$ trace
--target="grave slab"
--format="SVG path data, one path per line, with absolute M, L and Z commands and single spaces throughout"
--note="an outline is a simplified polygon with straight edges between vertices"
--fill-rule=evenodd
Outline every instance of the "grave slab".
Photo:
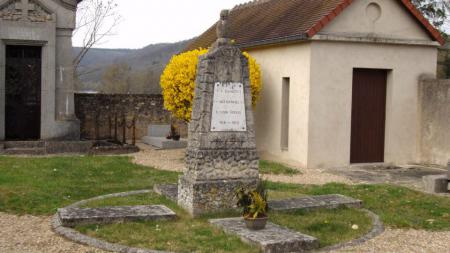
M 176 219 L 176 214 L 170 209 L 162 205 L 154 205 L 150 206 L 123 206 L 115 207 L 93 208 L 68 208 L 58 209 L 58 216 L 63 226 L 68 227 L 73 227 L 79 225 L 104 224 L 121 223 L 126 222 L 141 221 L 164 220 Z
M 363 204 L 361 200 L 356 199 L 342 195 L 336 194 L 331 195 L 326 195 L 310 196 L 299 198 L 294 198 L 282 200 L 273 200 L 269 201 L 269 205 L 272 210 L 282 211 L 285 210 L 311 210 L 321 208 L 336 208 L 344 206 L 350 208 L 361 208 Z M 154 185 L 154 191 L 159 194 L 164 196 L 174 201 L 177 201 L 178 189 L 178 184 L 166 184 L 164 185 Z
M 148 131 L 147 136 L 143 137 L 142 140 L 144 143 L 155 147 L 159 149 L 179 149 L 186 148 L 187 146 L 187 140 L 182 139 L 178 141 L 171 140 L 166 138 L 167 135 L 170 134 L 171 129 L 171 125 L 153 125 L 153 124 L 148 126 Z
M 142 138 L 142 141 L 146 144 L 153 146 L 159 149 L 166 149 L 164 150 L 171 149 L 182 149 L 187 147 L 187 140 L 183 139 L 178 140 L 180 141 L 169 140 L 171 139 L 166 139 L 166 137 L 158 137 L 146 136 Z
M 301 252 L 309 251 L 319 247 L 319 242 L 316 238 L 287 229 L 269 222 L 264 230 L 254 231 L 247 229 L 242 218 L 228 218 L 226 219 L 218 219 L 210 220 L 210 223 L 224 230 L 226 233 L 236 235 L 240 237 L 242 241 L 260 247 L 262 252 L 267 253 Z
M 271 209 L 279 211 L 284 210 L 300 210 L 298 209 L 307 210 L 311 210 L 321 208 L 329 208 L 329 209 L 341 207 L 343 206 L 351 208 L 358 208 L 362 207 L 362 201 L 360 200 L 337 194 L 327 195 L 311 196 L 299 198 L 294 198 L 283 200 L 269 201 L 269 205 Z

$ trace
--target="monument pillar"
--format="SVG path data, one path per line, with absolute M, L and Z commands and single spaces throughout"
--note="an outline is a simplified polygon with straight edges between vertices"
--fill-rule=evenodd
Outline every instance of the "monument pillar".
M 204 213 L 212 212 L 235 207 L 235 191 L 241 187 L 256 187 L 259 180 L 259 160 L 256 149 L 254 126 L 248 64 L 247 59 L 237 47 L 233 46 L 229 38 L 227 29 L 228 11 L 222 11 L 220 21 L 217 27 L 218 39 L 208 53 L 200 57 L 197 72 L 193 110 L 189 130 L 188 147 L 186 153 L 186 172 L 179 178 L 178 204 L 195 216 Z
M 73 61 L 72 38 L 72 29 L 57 29 L 56 32 L 56 87 L 56 120 L 76 120 L 74 104 L 74 72 Z

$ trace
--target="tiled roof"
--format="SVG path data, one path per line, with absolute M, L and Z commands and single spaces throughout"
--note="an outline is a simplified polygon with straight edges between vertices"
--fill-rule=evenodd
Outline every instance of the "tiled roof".
M 234 39 L 237 46 L 244 47 L 248 47 L 309 39 L 317 33 L 343 11 L 347 7 L 354 2 L 351 0 L 257 0 L 249 3 L 236 6 L 231 10 L 229 18 L 229 30 L 230 38 Z M 411 3 L 410 0 L 396 0 L 400 1 L 426 30 L 430 36 L 443 45 L 444 41 L 441 35 L 423 16 Z M 216 40 L 216 24 L 215 24 L 193 41 L 185 50 L 192 50 L 200 47 L 207 48 Z

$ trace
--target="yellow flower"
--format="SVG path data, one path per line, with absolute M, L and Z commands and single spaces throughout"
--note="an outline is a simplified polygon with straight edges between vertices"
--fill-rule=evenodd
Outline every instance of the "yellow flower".
M 194 97 L 195 81 L 199 56 L 206 54 L 209 50 L 205 49 L 196 49 L 172 57 L 162 74 L 160 79 L 160 83 L 164 100 L 164 105 L 167 110 L 171 112 L 174 116 L 187 122 L 190 122 L 192 111 L 192 102 Z M 249 73 L 251 88 L 253 106 L 255 106 L 259 98 L 262 87 L 261 72 L 260 68 L 255 59 L 250 56 L 246 51 L 242 54 L 248 59 L 249 67 Z

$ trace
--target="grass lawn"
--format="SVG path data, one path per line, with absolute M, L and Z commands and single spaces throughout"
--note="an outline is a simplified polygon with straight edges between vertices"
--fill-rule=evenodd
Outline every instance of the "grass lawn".
M 120 197 L 90 202 L 86 207 L 98 207 L 127 205 L 160 204 L 166 205 L 177 213 L 179 219 L 175 221 L 142 222 L 96 226 L 81 226 L 76 228 L 80 232 L 112 242 L 144 248 L 150 248 L 160 250 L 180 252 L 258 252 L 253 248 L 241 243 L 237 237 L 226 235 L 222 231 L 211 226 L 207 220 L 211 218 L 230 217 L 238 217 L 239 213 L 231 213 L 207 215 L 198 219 L 193 219 L 183 210 L 171 201 L 154 193 L 150 194 L 143 194 L 126 197 Z M 318 238 L 322 246 L 326 246 L 360 237 L 371 229 L 371 220 L 364 212 L 353 209 L 342 208 L 334 210 L 319 210 L 311 212 L 270 212 L 270 221 Z M 352 229 L 353 224 L 360 227 L 356 230 Z
M 358 185 L 352 186 L 334 183 L 321 186 L 307 186 L 268 182 L 268 188 L 272 191 L 279 191 L 292 194 L 296 193 L 310 195 L 341 194 L 362 200 L 364 204 L 364 207 L 379 215 L 385 225 L 395 228 L 406 228 L 423 229 L 437 231 L 450 230 L 450 198 L 431 195 L 411 190 L 403 187 L 391 185 Z
M 261 160 L 259 166 L 260 164 L 260 173 L 264 174 L 283 175 L 289 175 L 291 176 L 300 174 L 302 173 L 298 170 L 291 168 L 288 167 L 282 164 L 277 163 L 269 161 Z
M 18 214 L 49 215 L 54 214 L 57 208 L 62 207 L 80 200 L 111 193 L 134 190 L 151 189 L 155 183 L 171 182 L 177 182 L 178 173 L 160 171 L 137 165 L 131 163 L 129 157 L 101 157 L 87 156 L 85 157 L 67 157 L 33 158 L 0 157 L 0 211 Z
M 176 183 L 179 173 L 160 171 L 150 168 L 132 164 L 128 157 L 87 157 L 24 158 L 0 157 L 0 212 L 19 214 L 46 215 L 54 214 L 57 208 L 65 206 L 80 200 L 106 194 L 132 190 L 151 189 L 155 183 Z M 193 220 L 172 202 L 162 197 L 152 194 L 124 198 L 116 198 L 90 204 L 96 206 L 111 205 L 145 204 L 162 203 L 179 213 L 179 220 L 170 222 L 152 222 L 121 224 L 116 225 L 79 227 L 81 231 L 112 241 L 140 247 L 151 246 L 157 249 L 206 252 L 254 252 L 255 249 L 242 243 L 235 237 L 227 235 L 207 224 L 207 219 L 218 215 Z M 278 183 L 268 183 L 270 198 L 277 199 L 296 196 L 330 194 L 338 193 L 363 200 L 366 208 L 378 214 L 387 226 L 397 228 L 410 228 L 440 231 L 450 230 L 450 199 L 417 192 L 403 187 L 388 185 L 360 185 L 352 186 L 341 184 L 329 184 L 322 186 L 308 186 Z M 312 212 L 279 212 L 270 214 L 271 221 L 319 238 L 323 246 L 353 239 L 370 228 L 370 221 L 362 212 L 352 209 L 338 209 L 336 210 L 320 210 Z M 278 165 L 263 161 L 261 167 L 267 171 L 284 171 Z M 359 226 L 358 231 L 350 228 L 355 224 Z

